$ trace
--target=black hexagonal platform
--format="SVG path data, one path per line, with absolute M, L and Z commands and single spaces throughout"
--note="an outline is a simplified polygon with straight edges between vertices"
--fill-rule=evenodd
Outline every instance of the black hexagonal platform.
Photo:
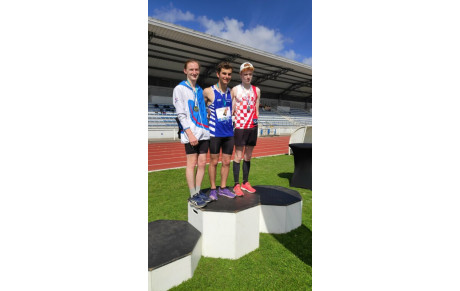
M 258 205 L 264 205 L 285 206 L 293 204 L 302 200 L 301 196 L 297 191 L 280 186 L 262 185 L 254 186 L 256 193 L 251 193 L 244 191 L 245 195 L 240 197 L 236 197 L 232 199 L 220 196 L 218 196 L 218 200 L 208 203 L 206 207 L 199 209 L 203 211 L 226 212 L 231 212 L 235 213 Z M 210 189 L 203 189 L 203 191 L 209 195 Z M 228 188 L 233 191 L 232 187 Z
M 149 271 L 158 268 L 187 256 L 191 254 L 197 243 L 201 235 L 201 233 L 194 227 L 186 221 L 170 220 L 159 220 L 148 223 L 148 267 Z

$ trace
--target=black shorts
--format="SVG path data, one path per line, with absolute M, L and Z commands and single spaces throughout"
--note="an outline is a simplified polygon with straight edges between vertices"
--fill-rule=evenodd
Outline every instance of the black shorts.
M 258 128 L 256 125 L 255 127 L 248 129 L 235 129 L 234 132 L 235 142 L 235 146 L 255 146 L 257 141 L 258 132 Z
M 211 137 L 210 140 L 210 154 L 219 154 L 220 152 L 221 147 L 222 149 L 222 154 L 232 155 L 233 151 L 234 143 L 234 136 L 230 136 L 232 137 Z
M 191 146 L 190 143 L 185 144 L 185 150 L 186 154 L 198 154 L 207 153 L 209 148 L 209 140 L 200 140 L 197 146 Z

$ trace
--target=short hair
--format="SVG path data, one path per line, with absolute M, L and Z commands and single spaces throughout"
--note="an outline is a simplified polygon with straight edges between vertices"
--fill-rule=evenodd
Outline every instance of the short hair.
M 219 63 L 216 68 L 216 72 L 219 73 L 220 73 L 222 69 L 231 69 L 233 72 L 233 69 L 229 62 L 224 61 L 220 63 Z
M 246 70 L 250 70 L 254 71 L 254 67 L 251 63 L 247 62 L 244 62 L 240 67 L 240 73 Z
M 188 59 L 185 63 L 184 65 L 184 69 L 187 69 L 187 65 L 190 63 L 194 62 L 198 64 L 198 65 L 200 69 L 200 63 L 195 59 Z

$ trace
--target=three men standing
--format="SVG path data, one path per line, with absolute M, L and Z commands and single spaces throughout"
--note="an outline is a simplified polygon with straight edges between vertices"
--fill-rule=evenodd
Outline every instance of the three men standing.
M 217 67 L 216 74 L 218 79 L 218 83 L 203 90 L 196 84 L 199 74 L 199 63 L 195 60 L 188 60 L 185 64 L 184 69 L 187 79 L 175 87 L 173 94 L 173 101 L 180 123 L 181 141 L 185 146 L 187 160 L 186 175 L 191 197 L 188 199 L 191 205 L 198 208 L 203 207 L 209 202 L 218 199 L 218 195 L 230 198 L 244 195 L 242 189 L 252 193 L 257 192 L 249 183 L 250 160 L 252 156 L 252 152 L 257 141 L 257 128 L 259 111 L 260 89 L 251 84 L 254 68 L 252 64 L 245 62 L 240 67 L 240 75 L 242 83 L 231 90 L 227 87 L 231 79 L 232 67 L 228 62 L 221 62 Z M 209 148 L 210 152 L 210 161 L 209 172 L 211 187 L 209 197 L 200 190 L 206 164 L 206 155 Z M 235 155 L 233 165 L 233 172 L 235 185 L 232 193 L 228 188 L 226 183 L 228 177 L 233 147 L 235 147 Z M 218 190 L 216 184 L 216 175 L 219 156 L 221 149 L 222 153 L 221 184 Z M 240 187 L 239 179 L 240 164 L 243 158 L 243 183 Z M 198 166 L 195 177 L 195 166 Z

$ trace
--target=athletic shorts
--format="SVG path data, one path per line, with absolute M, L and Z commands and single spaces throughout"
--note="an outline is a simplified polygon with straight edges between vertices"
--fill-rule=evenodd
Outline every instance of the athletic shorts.
M 237 129 L 237 128 L 234 130 L 235 146 L 255 146 L 257 141 L 258 129 L 257 125 L 255 127 L 248 129 Z
M 210 140 L 210 154 L 218 154 L 220 153 L 220 149 L 222 149 L 222 154 L 232 155 L 233 151 L 234 143 L 234 136 L 230 136 L 232 137 L 211 137 Z
M 185 150 L 186 154 L 200 154 L 207 153 L 209 149 L 209 140 L 200 140 L 197 146 L 191 146 L 190 143 L 185 144 Z

